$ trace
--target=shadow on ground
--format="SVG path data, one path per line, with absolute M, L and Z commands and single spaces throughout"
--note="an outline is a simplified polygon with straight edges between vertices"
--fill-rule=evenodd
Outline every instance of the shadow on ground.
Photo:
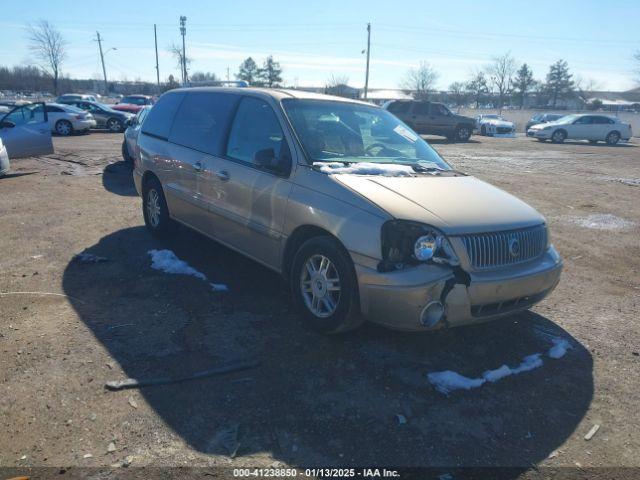
M 79 315 L 128 376 L 141 379 L 184 374 L 211 368 L 230 360 L 257 357 L 262 364 L 251 370 L 178 384 L 143 388 L 141 392 L 160 418 L 197 451 L 207 453 L 227 454 L 230 436 L 239 438 L 238 456 L 264 451 L 292 465 L 505 466 L 530 467 L 548 456 L 570 436 L 586 412 L 593 396 L 592 359 L 587 349 L 547 318 L 531 312 L 483 325 L 425 334 L 404 334 L 369 325 L 347 335 L 327 337 L 308 332 L 289 310 L 289 303 L 276 274 L 195 233 L 181 229 L 171 241 L 156 241 L 141 227 L 117 230 L 86 251 L 111 259 L 101 264 L 70 263 L 64 272 L 63 287 Z M 426 381 L 426 373 L 450 369 L 471 377 L 504 364 L 515 366 L 527 355 L 548 350 L 553 335 L 566 338 L 573 347 L 563 359 L 554 360 L 544 356 L 544 367 L 469 391 L 440 394 Z M 229 293 L 213 293 L 206 281 L 151 270 L 148 249 L 167 248 L 207 276 L 209 281 L 228 284 Z M 397 414 L 407 419 L 400 425 Z M 114 397 L 128 393 L 110 392 Z
M 115 194 L 125 196 L 137 196 L 137 194 L 133 180 L 132 171 L 133 167 L 131 163 L 123 161 L 119 161 L 105 166 L 103 173 L 102 178 L 104 188 L 108 191 Z

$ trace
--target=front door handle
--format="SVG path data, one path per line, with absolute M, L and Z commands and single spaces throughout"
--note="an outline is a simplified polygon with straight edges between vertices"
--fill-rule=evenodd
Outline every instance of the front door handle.
M 193 165 L 193 169 L 198 172 L 202 171 L 203 167 L 202 163 L 201 162 L 197 162 Z
M 215 174 L 217 178 L 224 182 L 228 181 L 230 178 L 228 171 L 222 170 L 215 173 Z

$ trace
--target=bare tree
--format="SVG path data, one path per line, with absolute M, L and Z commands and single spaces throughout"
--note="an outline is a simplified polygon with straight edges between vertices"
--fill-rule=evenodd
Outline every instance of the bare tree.
M 187 73 L 189 65 L 192 63 L 192 59 L 189 57 L 187 55 L 183 61 L 183 51 L 181 47 L 175 43 L 173 43 L 169 46 L 168 50 L 176 61 L 182 76 L 184 72 L 184 80 L 186 81 L 188 77 Z M 183 72 L 183 66 L 187 71 Z
M 348 83 L 350 78 L 346 76 L 336 76 L 332 74 L 330 78 L 326 81 L 325 86 L 325 93 L 338 96 L 348 96 L 349 88 Z
M 450 84 L 449 89 L 450 98 L 451 98 L 457 107 L 464 105 L 467 99 L 467 93 L 464 82 L 454 82 Z
M 60 75 L 61 66 L 66 57 L 66 42 L 59 31 L 55 27 L 45 20 L 40 20 L 36 25 L 28 25 L 28 33 L 29 49 L 39 63 L 39 67 L 53 80 L 53 88 L 56 95 L 58 94 L 58 82 Z
M 401 88 L 413 94 L 416 99 L 427 99 L 430 93 L 434 90 L 436 82 L 439 77 L 439 73 L 432 67 L 428 63 L 423 61 L 420 64 L 418 68 L 408 70 L 404 78 L 401 83 Z
M 487 74 L 488 74 L 492 85 L 497 90 L 498 96 L 498 108 L 501 109 L 503 107 L 505 98 L 511 90 L 513 81 L 513 77 L 516 72 L 516 62 L 509 52 L 508 52 L 500 56 L 493 57 L 493 62 L 486 67 Z

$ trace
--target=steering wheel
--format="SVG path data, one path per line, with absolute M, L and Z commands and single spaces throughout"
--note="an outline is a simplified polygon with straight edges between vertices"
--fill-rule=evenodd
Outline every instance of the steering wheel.
M 366 147 L 364 151 L 366 156 L 378 156 L 373 154 L 372 155 L 371 151 L 376 148 L 378 148 L 381 150 L 377 153 L 380 153 L 388 148 L 383 144 L 378 142 L 370 145 Z

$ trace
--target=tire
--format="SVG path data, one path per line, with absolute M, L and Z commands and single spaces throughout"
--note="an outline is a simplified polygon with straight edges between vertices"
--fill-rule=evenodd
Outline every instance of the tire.
M 481 130 L 481 134 L 482 136 L 486 136 L 487 135 L 486 126 L 484 125 L 482 125 Z
M 155 178 L 150 178 L 143 184 L 143 200 L 142 204 L 145 226 L 153 235 L 161 238 L 166 237 L 173 232 L 175 224 L 169 215 L 167 204 L 160 182 Z
M 67 120 L 58 120 L 55 125 L 55 132 L 59 135 L 64 136 L 68 136 L 72 134 L 73 134 L 74 128 L 73 130 L 73 125 Z
M 122 145 L 122 157 L 125 162 L 129 163 L 133 163 L 133 158 L 129 153 L 127 145 L 126 140 L 123 140 Z
M 553 143 L 563 143 L 567 136 L 566 132 L 563 130 L 555 130 L 551 136 L 551 139 Z
M 326 236 L 310 238 L 299 248 L 294 257 L 290 273 L 290 285 L 293 300 L 304 321 L 305 325 L 318 332 L 325 334 L 333 334 L 355 329 L 364 322 L 364 318 L 360 315 L 356 274 L 351 258 L 341 245 L 333 238 Z
M 464 125 L 458 126 L 455 132 L 455 140 L 465 142 L 469 140 L 471 136 L 473 130 L 469 127 Z
M 106 124 L 106 128 L 111 132 L 115 133 L 119 133 L 123 131 L 123 125 L 121 121 L 116 118 L 111 118 L 107 120 Z
M 615 145 L 620 141 L 621 137 L 620 133 L 617 131 L 611 131 L 607 136 L 605 140 L 608 145 Z

